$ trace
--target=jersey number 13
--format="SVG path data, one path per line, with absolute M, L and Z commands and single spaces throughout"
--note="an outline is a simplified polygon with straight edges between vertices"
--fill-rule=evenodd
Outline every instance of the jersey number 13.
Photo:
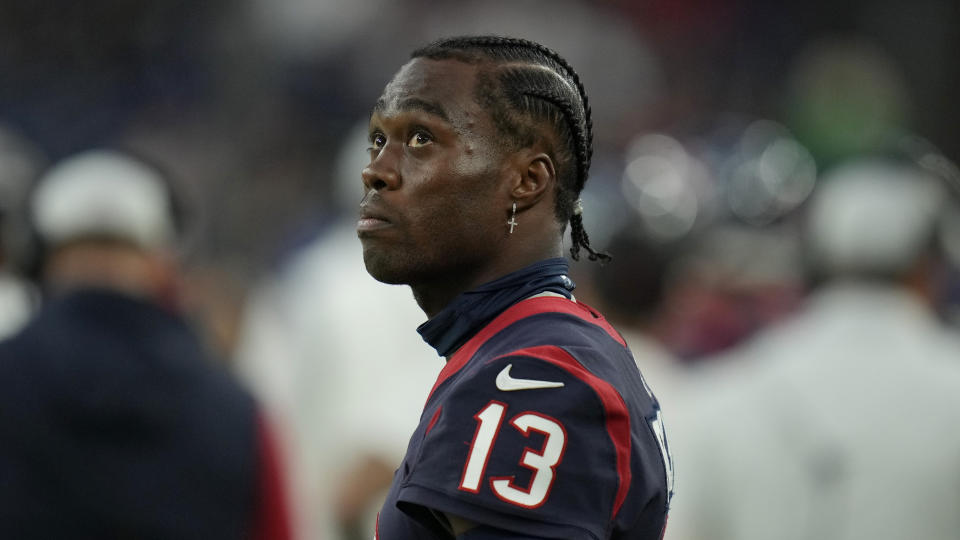
M 555 479 L 555 469 L 562 459 L 567 439 L 563 425 L 553 418 L 536 412 L 527 411 L 513 417 L 508 423 L 528 438 L 532 430 L 545 436 L 543 446 L 537 451 L 527 447 L 518 461 L 520 465 L 534 471 L 526 487 L 515 485 L 514 476 L 490 477 L 490 486 L 495 495 L 506 502 L 527 508 L 535 508 L 545 504 Z M 474 493 L 479 492 L 489 458 L 501 429 L 507 408 L 506 404 L 495 400 L 490 402 L 474 416 L 478 424 L 463 471 L 459 489 Z

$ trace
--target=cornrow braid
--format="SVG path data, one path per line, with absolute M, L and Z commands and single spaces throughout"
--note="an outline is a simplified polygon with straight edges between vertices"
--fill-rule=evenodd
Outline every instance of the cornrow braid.
M 573 260 L 579 260 L 581 249 L 586 249 L 591 261 L 607 262 L 612 258 L 607 254 L 594 250 L 584 228 L 579 196 L 586 182 L 593 155 L 593 131 L 591 108 L 580 77 L 564 58 L 554 51 L 538 43 L 524 39 L 487 35 L 441 39 L 413 52 L 411 58 L 453 59 L 476 64 L 487 62 L 494 65 L 493 69 L 478 76 L 476 91 L 478 102 L 485 106 L 508 144 L 515 148 L 530 146 L 545 124 L 551 126 L 556 142 L 551 154 L 557 165 L 556 217 L 561 224 L 570 223 L 572 244 L 569 251 Z

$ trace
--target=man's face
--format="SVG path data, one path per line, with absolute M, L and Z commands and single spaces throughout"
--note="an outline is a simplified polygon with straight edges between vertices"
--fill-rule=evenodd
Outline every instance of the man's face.
M 361 205 L 362 214 L 357 226 L 367 269 L 373 277 L 383 282 L 417 284 L 443 280 L 470 280 L 481 277 L 497 257 L 506 238 L 505 218 L 510 206 L 509 191 L 504 181 L 503 153 L 498 149 L 496 131 L 489 114 L 473 98 L 478 66 L 452 60 L 415 59 L 404 66 L 386 87 L 371 116 L 369 127 L 371 161 L 362 174 L 366 195 Z

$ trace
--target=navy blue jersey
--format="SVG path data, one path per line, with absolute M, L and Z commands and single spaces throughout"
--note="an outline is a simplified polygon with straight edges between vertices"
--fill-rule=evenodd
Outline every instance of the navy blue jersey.
M 499 315 L 450 357 L 432 390 L 377 522 L 378 540 L 438 539 L 451 537 L 441 513 L 452 514 L 485 526 L 489 538 L 660 539 L 664 530 L 669 500 L 671 468 L 657 402 L 644 382 L 622 337 L 593 309 L 570 300 L 551 296 L 522 300 Z

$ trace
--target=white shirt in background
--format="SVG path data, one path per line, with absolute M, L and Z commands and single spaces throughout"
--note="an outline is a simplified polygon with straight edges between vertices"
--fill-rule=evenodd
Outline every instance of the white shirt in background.
M 745 346 L 711 363 L 690 394 L 696 401 L 686 413 L 672 423 L 671 440 L 676 465 L 676 493 L 666 538 L 673 540 L 856 540 L 957 539 L 960 523 L 960 340 L 938 322 L 919 300 L 899 289 L 852 283 L 832 287 L 814 295 L 799 316 L 758 336 Z

